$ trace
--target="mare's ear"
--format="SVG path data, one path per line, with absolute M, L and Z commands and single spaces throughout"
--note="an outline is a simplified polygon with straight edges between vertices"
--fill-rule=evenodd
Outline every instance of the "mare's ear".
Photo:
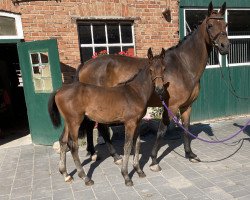
M 213 10 L 213 6 L 212 1 L 209 3 L 208 10 L 208 17 L 212 14 Z
M 153 59 L 153 55 L 151 47 L 150 49 L 149 47 L 147 55 L 149 60 L 152 60 Z
M 165 49 L 163 47 L 160 55 L 160 57 L 163 59 L 165 56 Z
M 219 13 L 223 16 L 225 14 L 226 6 L 226 2 L 224 2 L 220 9 Z

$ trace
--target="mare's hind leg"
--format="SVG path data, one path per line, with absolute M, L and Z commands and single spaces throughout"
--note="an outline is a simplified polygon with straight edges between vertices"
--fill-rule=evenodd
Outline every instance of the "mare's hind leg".
M 79 131 L 79 137 L 82 137 L 86 135 L 87 137 L 87 147 L 86 149 L 88 153 L 91 157 L 95 155 L 96 152 L 95 151 L 93 141 L 93 131 L 95 124 L 95 122 L 86 117 L 84 117 L 84 119 L 80 126 Z
M 133 140 L 135 132 L 137 125 L 132 119 L 130 122 L 125 123 L 125 137 L 124 150 L 124 154 L 122 166 L 121 172 L 124 178 L 126 186 L 133 186 L 133 182 L 132 181 L 128 175 L 128 164 L 129 158 L 132 148 Z
M 136 134 L 138 134 L 134 136 L 134 140 L 135 146 L 134 144 L 135 150 L 134 158 L 133 163 L 133 165 L 135 170 L 138 174 L 140 178 L 142 178 L 146 177 L 146 175 L 142 170 L 140 167 L 139 162 L 139 155 L 141 142 L 140 141 L 140 134 L 138 130 Z
M 94 146 L 93 137 L 93 131 L 95 124 L 95 122 L 89 119 L 87 119 L 85 125 L 86 123 L 85 127 L 87 136 L 87 150 L 89 154 L 90 152 L 91 159 L 92 161 L 96 161 L 98 158 L 98 157 L 95 150 Z
M 200 160 L 197 156 L 197 155 L 192 152 L 191 145 L 191 139 L 188 133 L 184 132 L 184 146 L 185 154 L 186 158 L 187 158 L 192 162 L 200 162 Z M 182 122 L 184 127 L 188 130 L 190 123 L 191 106 L 189 106 L 189 107 L 185 109 L 181 109 L 181 116 Z
M 110 137 L 110 134 L 108 126 L 104 124 L 100 124 L 99 122 L 98 127 L 98 131 L 99 131 L 101 135 L 104 139 L 108 148 L 110 154 L 114 159 L 115 164 L 119 165 L 122 164 L 122 157 L 118 154 L 117 153 L 113 145 L 112 144 Z
M 61 136 L 59 140 L 60 146 L 60 155 L 59 168 L 59 172 L 63 175 L 66 182 L 70 182 L 72 179 L 72 177 L 67 173 L 66 164 L 66 152 L 68 148 L 67 144 L 68 140 L 69 131 L 67 125 L 65 125 L 65 127 Z
M 79 150 L 78 141 L 78 132 L 79 126 L 75 126 L 77 125 L 71 127 L 71 141 L 70 139 L 69 144 L 72 156 L 77 169 L 78 175 L 79 177 L 83 179 L 86 185 L 89 186 L 94 184 L 94 182 L 88 177 L 87 176 L 81 165 L 80 158 L 79 160 L 78 148 Z

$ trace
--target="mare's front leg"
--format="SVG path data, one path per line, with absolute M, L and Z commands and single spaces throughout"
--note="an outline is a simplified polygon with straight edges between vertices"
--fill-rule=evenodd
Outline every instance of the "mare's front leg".
M 187 134 L 184 130 L 184 146 L 185 154 L 186 158 L 187 158 L 192 162 L 200 162 L 200 159 L 196 156 L 198 155 L 194 154 L 191 148 L 191 138 L 188 133 Z M 180 110 L 181 114 L 182 123 L 184 127 L 188 130 L 189 130 L 190 120 L 191 111 L 192 109 L 190 105 L 188 108 L 182 109 Z
M 125 123 L 125 136 L 124 153 L 122 167 L 121 172 L 124 178 L 126 186 L 133 186 L 133 182 L 132 181 L 128 175 L 128 164 L 129 158 L 131 151 L 133 143 L 133 140 L 136 129 L 137 124 L 133 120 L 129 120 L 131 121 Z
M 67 172 L 66 165 L 66 154 L 68 147 L 67 145 L 69 132 L 67 124 L 65 122 L 65 126 L 61 136 L 59 140 L 60 146 L 60 156 L 59 167 L 59 171 L 64 177 L 65 182 L 71 182 L 72 178 Z
M 71 152 L 76 168 L 77 168 L 78 176 L 84 180 L 85 184 L 85 185 L 89 186 L 94 184 L 94 181 L 92 180 L 88 177 L 87 176 L 81 165 L 81 163 L 79 157 L 78 151 L 79 147 L 78 142 L 78 134 L 79 126 L 75 124 L 71 123 L 70 127 L 71 133 L 71 140 L 69 140 L 68 144 L 70 148 Z
M 159 149 L 160 141 L 163 137 L 165 133 L 166 132 L 172 118 L 173 117 L 168 115 L 168 111 L 164 108 L 164 109 L 160 123 L 157 133 L 157 137 L 151 153 L 151 156 L 152 162 L 150 166 L 150 169 L 155 172 L 161 171 L 161 167 L 160 167 L 158 162 L 157 160 L 157 156 Z M 169 109 L 174 113 L 172 114 L 176 114 L 177 110 L 177 108 L 172 107 L 170 108 Z
M 110 154 L 114 159 L 115 164 L 119 165 L 122 164 L 122 157 L 118 154 L 117 153 L 113 145 L 112 144 L 110 137 L 110 133 L 109 128 L 107 125 L 103 124 L 100 124 L 99 122 L 98 126 L 98 130 L 103 138 L 104 138 L 106 144 L 108 148 Z

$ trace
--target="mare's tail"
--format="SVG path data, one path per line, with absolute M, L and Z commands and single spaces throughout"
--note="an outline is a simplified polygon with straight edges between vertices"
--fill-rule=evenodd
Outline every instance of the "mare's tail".
M 59 111 L 57 106 L 55 100 L 56 91 L 54 92 L 50 95 L 50 98 L 48 102 L 48 111 L 52 122 L 55 128 L 58 128 L 61 124 L 61 120 Z

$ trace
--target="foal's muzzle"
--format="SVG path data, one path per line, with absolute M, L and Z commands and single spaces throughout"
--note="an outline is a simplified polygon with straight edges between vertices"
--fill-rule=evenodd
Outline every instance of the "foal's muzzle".
M 155 90 L 155 91 L 159 96 L 163 96 L 164 94 L 164 88 L 160 87 L 156 87 Z

